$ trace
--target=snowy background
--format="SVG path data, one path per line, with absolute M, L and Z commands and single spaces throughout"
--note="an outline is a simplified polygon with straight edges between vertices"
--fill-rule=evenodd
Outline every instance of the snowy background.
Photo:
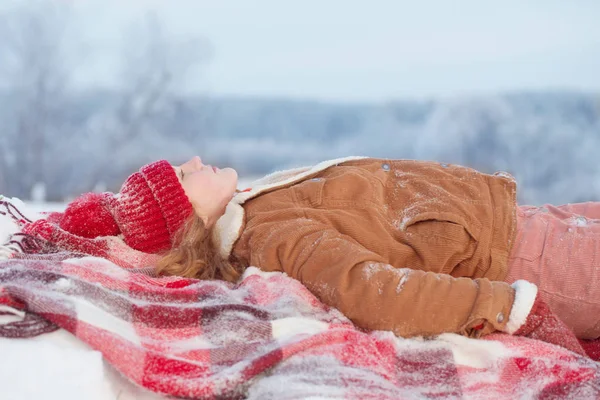
M 210 164 L 233 166 L 247 180 L 278 169 L 309 164 L 324 159 L 349 155 L 426 159 L 459 163 L 490 172 L 506 170 L 518 177 L 520 203 L 561 203 L 600 199 L 600 167 L 596 154 L 600 149 L 600 3 L 593 0 L 483 3 L 472 0 L 407 2 L 388 0 L 361 2 L 307 0 L 293 3 L 270 0 L 243 1 L 165 0 L 5 0 L 0 3 L 0 193 L 28 200 L 62 203 L 85 191 L 117 190 L 124 178 L 143 164 L 164 157 L 177 164 L 198 153 Z

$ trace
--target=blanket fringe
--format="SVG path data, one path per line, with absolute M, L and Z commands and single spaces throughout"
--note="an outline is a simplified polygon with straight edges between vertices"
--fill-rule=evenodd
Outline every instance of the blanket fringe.
M 12 258 L 18 253 L 27 254 L 50 253 L 58 251 L 57 246 L 43 239 L 19 232 L 10 235 L 6 243 L 0 245 L 0 260 Z M 12 219 L 18 227 L 22 227 L 26 224 L 34 221 L 29 218 L 11 202 L 0 196 L 0 216 L 7 216 Z
M 8 201 L 3 199 L 3 197 L 0 197 L 0 208 L 2 207 L 4 208 L 4 212 L 1 208 L 0 211 L 0 215 L 7 215 L 13 219 L 17 225 L 21 226 L 28 222 L 32 222 L 32 220 L 26 217 L 15 205 Z
M 13 220 L 16 225 L 20 227 L 27 223 L 32 222 L 31 219 L 27 218 L 16 206 L 9 201 L 5 200 L 3 196 L 0 196 L 0 216 L 7 216 Z M 9 241 L 0 246 L 0 259 L 7 259 L 12 257 L 17 252 L 25 252 L 25 248 L 21 245 L 20 241 L 14 239 L 17 234 L 14 234 L 9 237 Z M 28 244 L 24 245 L 28 247 Z
M 8 323 L 0 325 L 0 337 L 9 338 L 19 338 L 23 339 L 38 336 L 45 333 L 49 333 L 58 330 L 58 326 L 38 315 L 27 312 L 22 320 Z

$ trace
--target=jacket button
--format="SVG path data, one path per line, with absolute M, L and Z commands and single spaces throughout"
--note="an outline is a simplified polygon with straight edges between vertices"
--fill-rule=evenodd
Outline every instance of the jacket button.
M 390 169 L 390 165 L 386 163 L 382 164 L 382 169 L 386 171 L 389 171 Z
M 501 311 L 499 314 L 498 312 L 496 319 L 498 323 L 503 323 L 504 321 L 504 315 Z

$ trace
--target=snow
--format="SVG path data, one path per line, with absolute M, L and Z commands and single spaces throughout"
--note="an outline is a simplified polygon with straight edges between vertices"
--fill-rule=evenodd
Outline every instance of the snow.
M 389 264 L 383 263 L 367 263 L 363 268 L 363 277 L 367 280 L 371 280 L 375 274 L 381 272 L 385 272 L 389 273 L 391 278 L 395 275 L 396 278 L 399 278 L 397 286 L 395 291 L 399 294 L 402 290 L 411 272 L 410 268 L 395 268 Z M 379 284 L 379 294 L 383 293 L 382 283 L 375 280 L 372 282 Z
M 7 216 L 0 214 L 0 244 L 4 243 L 8 237 L 10 235 L 16 232 L 18 229 L 17 225 Z M 35 208 L 26 206 L 20 199 L 15 198 L 11 198 L 5 197 L 0 194 L 0 201 L 4 200 L 4 201 L 8 200 L 16 206 L 23 212 L 28 219 L 34 220 L 40 217 L 39 212 Z
M 273 336 L 279 340 L 284 341 L 291 336 L 302 334 L 306 334 L 313 335 L 327 330 L 327 324 L 321 321 L 317 321 L 313 319 L 300 317 L 289 317 L 277 319 L 272 323 Z
M 0 352 L 2 359 L 0 366 L 0 384 L 3 399 L 35 400 L 33 399 L 88 400 L 156 400 L 162 397 L 137 387 L 123 377 L 104 361 L 100 352 L 95 351 L 63 329 L 29 339 L 10 339 L 0 338 Z M 14 321 L 18 317 L 0 316 L 0 322 Z
M 43 341 L 6 339 L 0 339 L 0 351 L 3 359 L 0 365 L 0 381 L 3 389 L 9 389 L 8 393 L 3 390 L 3 397 L 14 399 L 57 398 L 68 399 L 106 399 L 111 398 L 111 387 L 105 379 L 104 369 L 101 353 L 79 349 L 74 346 L 65 346 L 47 339 Z
M 499 342 L 478 340 L 474 340 L 464 336 L 453 334 L 442 334 L 437 337 L 438 341 L 448 344 L 452 351 L 455 360 L 457 364 L 468 366 L 474 368 L 486 368 L 490 367 L 500 359 L 512 355 L 513 351 Z

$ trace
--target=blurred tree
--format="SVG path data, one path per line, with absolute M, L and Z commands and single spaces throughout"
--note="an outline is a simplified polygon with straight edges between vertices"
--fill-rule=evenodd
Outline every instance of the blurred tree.
M 0 86 L 5 92 L 7 97 L 4 121 L 0 143 L 0 191 L 9 190 L 13 196 L 28 198 L 33 188 L 39 193 L 43 192 L 40 188 L 46 180 L 46 170 L 52 167 L 53 162 L 46 151 L 50 145 L 49 138 L 52 130 L 60 126 L 61 105 L 68 82 L 67 60 L 64 45 L 65 33 L 68 21 L 68 8 L 58 3 L 34 0 L 20 3 L 0 16 Z
M 174 109 L 178 104 L 176 98 L 185 88 L 186 79 L 193 74 L 194 70 L 209 60 L 212 54 L 212 49 L 209 43 L 203 39 L 195 37 L 178 38 L 168 32 L 155 13 L 149 12 L 142 22 L 134 26 L 127 36 L 123 50 L 120 75 L 123 85 L 123 98 L 118 109 L 118 119 L 125 131 L 120 140 L 132 140 L 157 116 L 168 117 L 174 113 Z
M 167 31 L 156 14 L 148 13 L 124 32 L 123 48 L 116 47 L 115 91 L 98 102 L 81 106 L 78 102 L 87 88 L 77 87 L 78 91 L 71 91 L 70 81 L 82 68 L 84 62 L 75 62 L 75 56 L 79 56 L 77 37 L 83 33 L 68 30 L 76 25 L 69 3 L 47 0 L 32 0 L 7 9 L 0 17 L 0 99 L 4 100 L 0 109 L 0 192 L 25 199 L 48 196 L 50 200 L 60 200 L 84 191 L 114 189 L 113 182 L 120 180 L 134 168 L 157 157 L 168 157 L 178 153 L 182 159 L 190 155 L 174 146 L 168 134 L 178 129 L 189 132 L 177 132 L 178 136 L 197 137 L 201 128 L 187 124 L 182 115 L 192 113 L 184 98 L 186 83 L 211 58 L 212 48 L 205 39 L 187 36 L 179 37 Z M 86 55 L 92 55 L 94 48 L 87 48 Z
M 152 151 L 152 143 L 160 143 L 162 152 L 157 156 L 166 157 L 164 143 L 157 139 L 169 137 L 174 129 L 194 130 L 194 132 L 177 132 L 177 136 L 183 137 L 198 136 L 198 127 L 187 126 L 180 116 L 186 112 L 187 103 L 181 100 L 185 94 L 186 84 L 212 57 L 212 48 L 209 42 L 203 38 L 190 36 L 178 37 L 167 30 L 155 12 L 148 12 L 141 20 L 133 24 L 124 34 L 124 45 L 119 56 L 119 67 L 117 78 L 120 98 L 106 112 L 96 114 L 90 122 L 86 138 L 102 136 L 102 147 L 112 154 L 111 163 L 98 163 L 90 175 L 84 190 L 92 190 L 102 181 L 118 180 L 129 173 L 132 169 L 157 157 L 156 151 Z M 189 154 L 181 154 L 182 161 Z M 127 155 L 118 158 L 119 153 Z

